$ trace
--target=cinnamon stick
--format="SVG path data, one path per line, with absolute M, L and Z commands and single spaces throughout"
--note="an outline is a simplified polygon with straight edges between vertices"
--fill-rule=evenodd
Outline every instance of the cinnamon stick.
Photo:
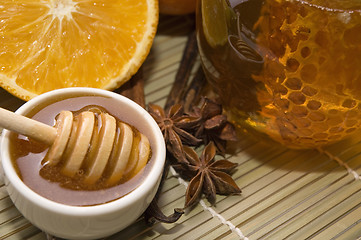
M 145 104 L 144 87 L 143 68 L 141 67 L 138 71 L 131 79 L 116 90 L 114 91 L 134 101 L 144 108 L 147 106 Z
M 183 54 L 178 71 L 177 71 L 174 83 L 170 92 L 167 99 L 164 109 L 167 111 L 171 106 L 180 101 L 186 89 L 189 78 L 194 64 L 197 58 L 198 54 L 198 50 L 195 30 L 189 34 L 187 42 Z
M 206 80 L 202 66 L 199 66 L 196 73 L 188 86 L 181 99 L 181 103 L 183 104 L 185 112 L 189 112 L 194 104 L 200 100 L 200 96 L 203 89 L 206 84 Z

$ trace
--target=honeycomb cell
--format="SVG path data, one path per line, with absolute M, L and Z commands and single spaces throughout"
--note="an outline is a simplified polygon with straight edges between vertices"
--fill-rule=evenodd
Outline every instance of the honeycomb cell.
M 342 104 L 343 107 L 348 108 L 354 108 L 357 104 L 355 100 L 350 99 L 346 99 Z
M 284 126 L 284 128 L 292 131 L 292 132 L 295 131 L 295 127 L 294 124 L 289 122 L 290 121 L 284 120 L 286 121 L 279 121 L 280 125 L 281 123 L 283 128 Z
M 343 60 L 341 60 L 345 63 L 352 63 L 350 64 L 345 64 L 349 66 L 345 67 L 351 69 L 348 71 L 344 71 L 345 75 L 345 79 L 356 79 L 352 81 L 359 81 L 358 77 L 359 72 L 357 71 L 352 70 L 352 67 L 348 65 L 358 64 L 356 65 L 360 66 L 361 60 L 361 58 L 358 62 L 357 60 L 359 57 L 360 52 L 355 50 L 355 48 L 353 47 L 348 48 L 350 49 L 344 50 L 343 55 Z
M 311 110 L 317 110 L 322 106 L 321 102 L 320 102 L 316 100 L 310 100 L 307 104 L 307 108 Z
M 332 115 L 336 115 L 340 113 L 339 110 L 335 109 L 330 109 L 328 112 L 328 114 Z
M 291 58 L 287 60 L 286 65 L 288 71 L 292 72 L 296 72 L 300 64 L 301 63 L 297 62 L 299 61 L 293 58 Z
M 311 32 L 311 31 L 308 27 L 302 26 L 298 26 L 297 30 L 296 31 L 296 36 L 297 40 L 307 41 L 306 40 L 308 39 Z
M 279 131 L 280 131 L 280 135 L 282 139 L 282 140 L 287 142 L 293 139 L 297 138 L 297 135 L 285 128 L 280 128 Z
M 326 58 L 322 56 L 320 56 L 318 60 L 318 64 L 321 65 L 326 61 Z
M 343 119 L 339 116 L 329 116 L 329 117 L 326 121 L 327 124 L 331 126 L 335 126 L 343 122 Z
M 350 110 L 346 112 L 345 113 L 344 115 L 346 119 L 354 118 L 359 117 L 360 113 L 356 110 Z
M 274 86 L 273 85 L 274 91 L 274 93 L 277 94 L 286 95 L 288 93 L 288 89 L 282 85 L 278 84 Z
M 291 111 L 292 114 L 296 117 L 305 117 L 307 116 L 309 112 L 308 109 L 304 106 L 300 106 L 296 105 L 298 106 L 293 106 L 293 107 Z
M 314 88 L 309 86 L 305 86 L 302 90 L 303 93 L 307 96 L 313 96 L 317 94 L 318 92 L 318 90 Z
M 329 129 L 329 133 L 340 133 L 344 131 L 345 129 L 342 127 L 333 127 Z
M 303 47 L 301 50 L 301 55 L 303 58 L 307 58 L 311 53 L 311 51 L 309 47 Z
M 320 132 L 324 132 L 328 130 L 329 129 L 329 125 L 324 122 L 312 122 L 311 128 L 312 128 L 315 133 Z
M 293 90 L 300 90 L 302 87 L 302 81 L 300 79 L 296 78 L 288 78 L 285 83 L 286 87 Z
M 324 121 L 326 118 L 324 114 L 320 112 L 311 112 L 308 116 L 308 117 L 310 120 L 319 122 L 320 121 Z
M 345 93 L 345 88 L 343 84 L 335 84 L 335 88 L 337 95 L 344 96 L 348 95 Z
M 344 36 L 344 40 L 345 44 L 350 45 L 352 45 L 359 46 L 359 45 L 361 41 L 361 24 L 357 24 L 357 25 L 353 27 L 346 30 L 345 29 Z
M 327 139 L 328 138 L 328 134 L 326 133 L 317 133 L 313 135 L 313 138 L 318 139 Z
M 351 120 L 345 120 L 345 126 L 349 128 L 350 127 L 351 127 L 355 126 L 358 122 L 358 121 L 354 119 L 349 119 Z
M 350 128 L 346 130 L 346 133 L 349 134 L 356 131 L 357 128 Z
M 275 78 L 284 77 L 284 66 L 281 64 L 275 61 L 269 60 L 271 61 L 267 61 L 267 65 L 268 69 L 267 74 L 271 75 L 270 76 L 270 77 Z
M 291 51 L 290 51 L 291 53 L 296 51 L 298 48 L 299 39 L 297 37 L 293 36 L 291 36 L 289 41 L 288 42 L 288 46 L 289 46 Z M 298 61 L 296 60 L 298 65 L 299 65 Z M 294 71 L 289 69 L 287 70 L 290 70 L 292 72 Z M 287 65 L 288 67 L 288 62 Z
M 330 41 L 329 38 L 329 34 L 326 32 L 321 30 L 317 32 L 315 36 L 315 40 L 316 44 L 317 44 L 321 47 L 324 48 L 328 48 L 329 46 Z
M 302 145 L 311 147 L 314 146 L 315 142 L 315 140 L 313 138 L 309 137 L 300 137 L 299 139 L 299 143 L 303 144 Z
M 283 110 L 288 110 L 289 108 L 289 104 L 290 104 L 288 100 L 287 99 L 283 99 L 279 98 L 277 99 L 275 99 L 275 104 L 277 107 L 282 109 Z
M 300 73 L 301 79 L 307 83 L 313 83 L 316 79 L 317 73 L 317 69 L 315 65 L 311 64 L 305 64 L 301 69 Z
M 283 121 L 277 121 L 277 125 L 279 128 L 280 134 L 283 139 L 293 139 L 297 137 L 296 134 L 295 134 L 293 129 L 291 127 L 291 130 L 287 128 L 287 127 Z
M 298 92 L 291 92 L 288 97 L 289 100 L 293 102 L 293 103 L 297 105 L 301 105 L 306 101 L 306 97 L 301 93 L 303 92 L 300 92 L 296 91 Z
M 342 135 L 338 134 L 333 134 L 329 136 L 328 139 L 332 141 L 334 141 L 338 140 L 342 138 Z
M 301 136 L 308 137 L 312 135 L 313 133 L 313 131 L 312 130 L 307 128 L 302 128 L 304 129 L 299 129 L 298 131 Z
M 311 126 L 311 121 L 309 119 L 305 118 L 300 118 L 300 117 L 298 118 L 293 120 L 295 124 L 298 128 L 307 128 Z

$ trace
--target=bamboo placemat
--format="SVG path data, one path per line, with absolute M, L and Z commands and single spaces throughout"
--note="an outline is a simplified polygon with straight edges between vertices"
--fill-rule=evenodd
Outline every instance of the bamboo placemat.
M 301 151 L 290 150 L 277 145 L 258 141 L 244 134 L 237 144 L 237 150 L 232 154 L 226 156 L 229 160 L 238 164 L 237 170 L 232 176 L 242 190 L 242 195 L 224 197 L 218 195 L 216 204 L 212 206 L 205 200 L 189 211 L 174 224 L 156 224 L 148 227 L 142 219 L 115 235 L 106 239 L 323 239 L 358 239 L 361 235 L 361 179 L 359 175 L 361 171 L 361 136 L 321 149 Z M 183 17 L 161 17 L 159 28 L 152 50 L 143 67 L 144 72 L 146 101 L 163 106 L 170 90 L 187 40 L 187 35 L 194 27 L 194 16 Z M 11 202 L 5 189 L 3 182 L 0 182 L 0 239 L 24 239 L 39 240 L 46 239 L 45 234 L 25 220 Z M 174 208 L 184 207 L 184 195 L 187 183 L 171 170 L 163 186 L 159 204 L 165 214 L 172 214 Z M 14 110 L 23 103 L 0 89 L 0 106 Z

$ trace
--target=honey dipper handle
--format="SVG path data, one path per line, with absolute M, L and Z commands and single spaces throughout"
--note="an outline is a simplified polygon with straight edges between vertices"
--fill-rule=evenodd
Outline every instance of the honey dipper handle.
M 0 108 L 0 127 L 13 131 L 26 136 L 33 139 L 49 145 L 53 143 L 55 139 L 57 134 L 57 130 L 55 128 L 48 125 L 26 117 L 12 112 L 6 109 Z

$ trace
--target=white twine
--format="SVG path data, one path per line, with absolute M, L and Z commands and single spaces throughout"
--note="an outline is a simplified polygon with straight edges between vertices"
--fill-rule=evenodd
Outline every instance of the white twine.
M 318 151 L 322 154 L 324 154 L 331 159 L 336 161 L 339 165 L 345 168 L 349 174 L 354 175 L 352 176 L 356 179 L 354 180 L 361 180 L 361 178 L 359 174 L 350 167 L 349 168 L 348 164 L 341 160 L 339 157 L 335 156 L 329 152 L 324 150 L 321 148 L 317 148 Z
M 249 238 L 245 237 L 241 230 L 234 225 L 229 221 L 226 220 L 223 216 L 218 213 L 212 208 L 207 206 L 205 202 L 202 200 L 198 201 L 205 211 L 207 211 L 211 214 L 213 218 L 218 218 L 222 224 L 227 226 L 231 231 L 239 236 L 241 240 L 249 240 Z M 171 172 L 173 176 L 177 177 L 178 180 L 180 184 L 185 185 L 183 186 L 188 187 L 188 183 L 178 175 L 178 174 L 174 169 L 173 167 L 170 167 L 170 172 Z

